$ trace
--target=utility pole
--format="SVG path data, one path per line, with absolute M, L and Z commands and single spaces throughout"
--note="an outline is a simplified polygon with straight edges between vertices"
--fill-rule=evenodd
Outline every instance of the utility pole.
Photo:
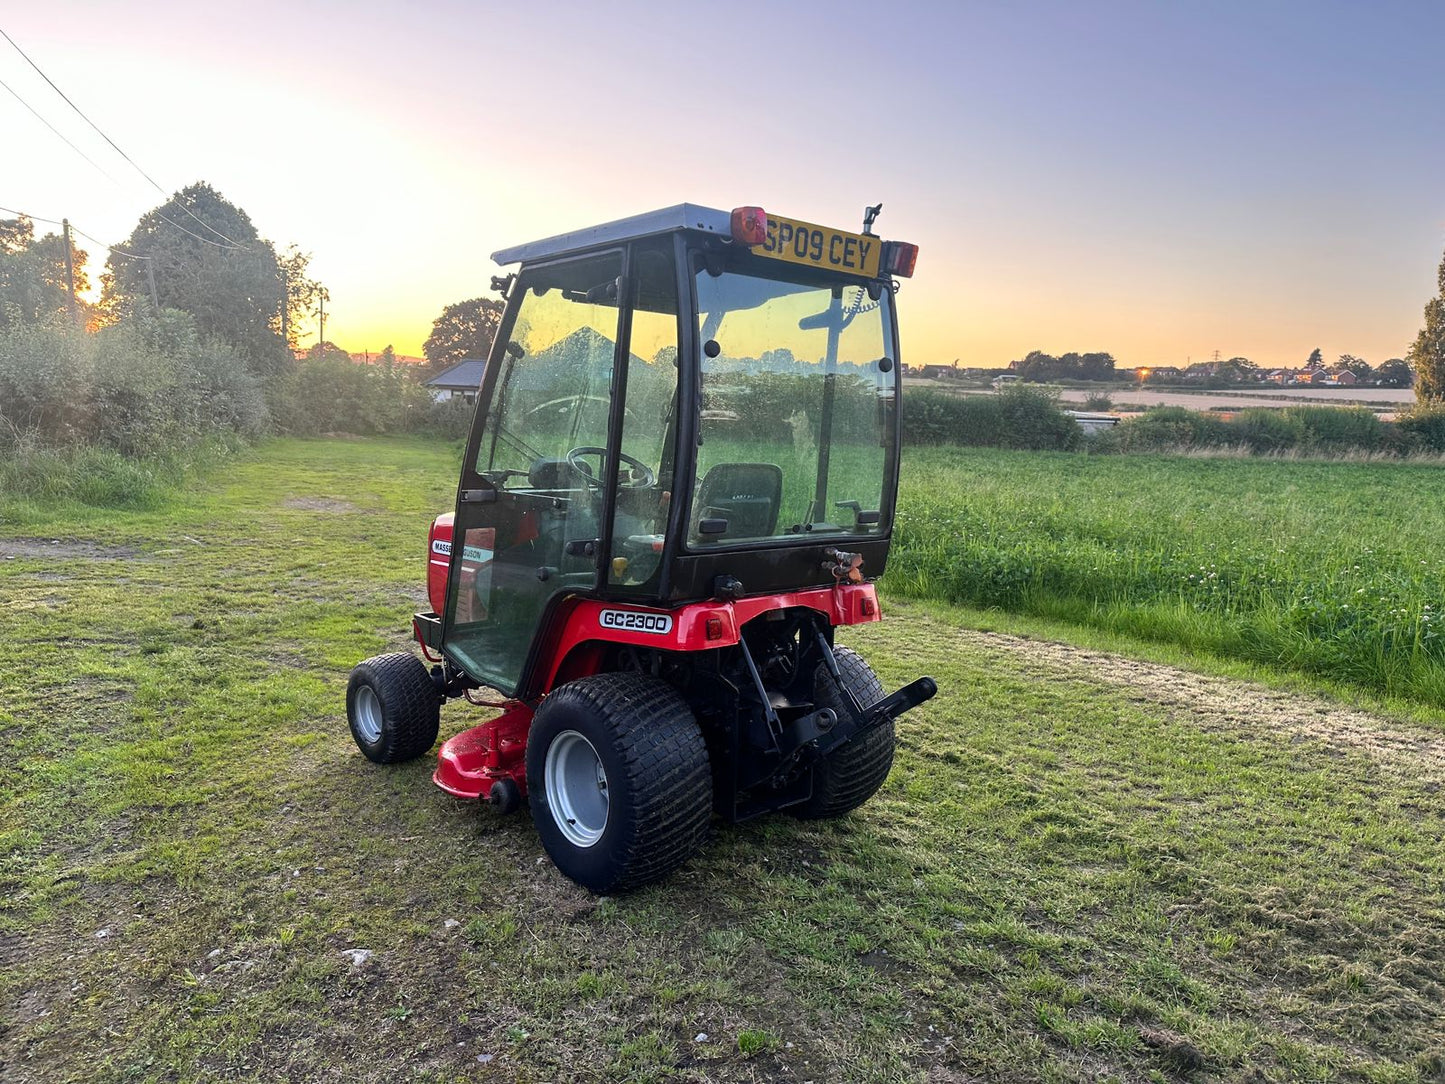
M 68 289 L 68 305 L 71 318 L 73 322 L 78 322 L 78 318 L 76 302 L 71 229 L 67 218 L 62 220 Z
M 325 342 L 324 332 L 325 316 L 324 306 L 326 298 L 324 291 L 319 296 L 319 328 L 318 345 Z

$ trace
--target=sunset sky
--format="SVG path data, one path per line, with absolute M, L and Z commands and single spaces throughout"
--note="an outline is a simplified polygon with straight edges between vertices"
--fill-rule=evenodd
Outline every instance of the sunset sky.
M 1047 2 L 922 4 L 332 2 L 207 5 L 157 0 L 145 5 L 60 1 L 0 8 L 0 27 L 167 192 L 204 179 L 248 212 L 264 237 L 313 253 L 313 271 L 332 291 L 326 336 L 349 349 L 416 354 L 443 305 L 486 293 L 495 248 L 685 200 L 724 208 L 753 203 L 793 217 L 858 229 L 865 204 L 884 202 L 879 233 L 921 245 L 917 274 L 898 298 L 906 360 L 999 366 L 1030 351 L 1107 350 L 1129 366 L 1245 355 L 1264 365 L 1301 364 L 1314 346 L 1379 362 L 1409 348 L 1445 245 L 1445 4 Z M 0 39 L 0 78 L 107 171 L 108 180 L 0 88 L 0 206 L 73 222 L 102 241 L 121 242 L 160 197 Z

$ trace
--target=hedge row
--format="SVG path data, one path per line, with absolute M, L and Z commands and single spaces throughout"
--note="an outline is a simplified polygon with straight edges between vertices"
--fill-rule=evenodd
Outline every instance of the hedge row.
M 993 395 L 961 396 L 927 390 L 909 393 L 904 404 L 904 442 L 919 445 L 945 444 L 1041 450 L 1065 450 L 1087 447 L 1090 452 L 1119 453 L 1217 449 L 1240 449 L 1261 455 L 1285 453 L 1336 455 L 1363 453 L 1398 455 L 1445 452 L 1445 407 L 1416 407 L 1392 422 L 1382 420 L 1368 409 L 1324 406 L 1301 406 L 1279 409 L 1249 408 L 1230 417 L 1178 407 L 1159 407 L 1122 420 L 1119 425 L 1087 437 L 1047 390 L 1016 386 Z

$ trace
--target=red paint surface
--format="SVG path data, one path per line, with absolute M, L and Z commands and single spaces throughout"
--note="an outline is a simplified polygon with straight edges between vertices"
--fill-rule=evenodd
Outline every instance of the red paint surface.
M 450 557 L 446 554 L 438 554 L 434 548 L 434 542 L 443 541 L 450 544 L 452 540 L 454 513 L 449 512 L 438 516 L 433 522 L 429 536 L 428 547 L 427 581 L 428 595 L 433 613 L 441 614 L 444 610 L 446 599 L 446 591 Z
M 500 715 L 456 735 L 444 743 L 438 753 L 438 764 L 432 780 L 447 793 L 464 798 L 488 798 L 493 784 L 504 779 L 513 779 L 524 797 L 527 791 L 525 764 L 526 741 L 533 713 L 532 706 L 513 701 Z
M 846 584 L 745 598 L 731 602 L 710 601 L 693 603 L 672 610 L 579 598 L 565 599 L 556 612 L 554 628 L 558 630 L 543 653 L 543 695 L 558 686 L 599 671 L 606 643 L 621 643 L 681 652 L 709 650 L 737 644 L 743 624 L 770 611 L 799 607 L 815 609 L 835 627 L 881 620 L 874 584 Z M 511 779 L 526 794 L 525 758 L 527 738 L 536 704 L 511 701 L 501 714 L 452 737 L 441 746 L 433 779 L 441 789 L 459 798 L 486 799 L 496 781 Z M 447 513 L 434 520 L 428 543 L 428 595 L 435 613 L 443 612 L 450 556 L 434 552 L 432 542 L 453 542 L 453 514 Z M 661 633 L 604 627 L 599 618 L 608 610 L 671 617 L 671 630 Z

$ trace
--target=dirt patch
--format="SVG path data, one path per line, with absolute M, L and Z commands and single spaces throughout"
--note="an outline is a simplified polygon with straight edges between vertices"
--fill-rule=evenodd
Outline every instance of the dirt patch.
M 301 510 L 330 513 L 349 513 L 361 511 L 358 507 L 349 501 L 335 498 L 322 497 L 291 497 L 282 502 L 284 507 Z
M 123 560 L 135 558 L 139 551 L 134 547 L 110 545 L 87 541 L 71 540 L 23 538 L 0 539 L 0 559 L 47 559 L 60 560 L 77 558 L 91 560 Z
M 1315 742 L 1327 747 L 1364 753 L 1400 777 L 1418 782 L 1445 783 L 1445 735 L 1402 721 L 1364 712 L 1307 694 L 1278 690 L 1239 680 L 1198 674 L 1164 664 L 1141 661 L 1059 643 L 1033 640 L 1001 634 L 957 630 L 952 634 L 966 643 L 1023 656 L 1050 673 L 1095 680 L 1128 689 L 1132 700 L 1173 708 L 1202 730 L 1247 736 L 1264 734 L 1285 735 L 1293 742 Z

